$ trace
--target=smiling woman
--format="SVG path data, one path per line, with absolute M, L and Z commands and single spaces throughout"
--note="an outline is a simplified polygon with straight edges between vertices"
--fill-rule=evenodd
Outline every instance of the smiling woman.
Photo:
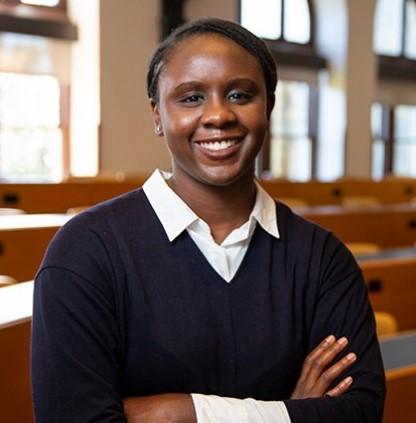
M 172 157 L 172 174 L 156 171 L 141 188 L 81 213 L 62 228 L 51 244 L 36 278 L 32 343 L 32 375 L 36 422 L 131 422 L 226 423 L 369 422 L 381 422 L 384 396 L 384 378 L 371 309 L 360 270 L 348 250 L 332 234 L 295 215 L 287 206 L 273 200 L 254 180 L 254 162 L 267 134 L 277 80 L 275 65 L 264 43 L 238 24 L 209 18 L 176 29 L 157 49 L 149 66 L 148 91 L 156 134 L 164 137 Z
M 188 198 L 205 198 L 208 185 L 228 186 L 232 183 L 238 191 L 249 182 L 253 189 L 246 191 L 251 200 L 246 201 L 247 206 L 241 213 L 241 219 L 237 227 L 244 223 L 252 206 L 254 184 L 254 161 L 263 143 L 268 125 L 267 96 L 265 83 L 261 67 L 256 58 L 234 42 L 217 35 L 199 35 L 182 41 L 167 61 L 159 78 L 158 89 L 159 100 L 152 103 L 155 126 L 163 129 L 172 158 L 172 166 L 173 174 L 168 183 L 179 196 L 189 203 Z M 206 204 L 193 210 L 204 219 Z

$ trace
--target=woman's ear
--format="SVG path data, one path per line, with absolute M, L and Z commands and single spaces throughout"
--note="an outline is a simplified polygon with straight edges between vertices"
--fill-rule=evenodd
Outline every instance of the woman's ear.
M 159 106 L 157 102 L 151 98 L 150 102 L 152 113 L 154 125 L 154 130 L 156 135 L 161 137 L 164 135 L 163 130 L 163 128 L 161 120 Z

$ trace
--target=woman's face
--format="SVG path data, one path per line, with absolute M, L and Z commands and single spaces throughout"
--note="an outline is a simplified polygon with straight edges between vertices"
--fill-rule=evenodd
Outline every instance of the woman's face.
M 181 41 L 170 54 L 158 81 L 159 102 L 152 105 L 155 127 L 161 127 L 172 156 L 174 178 L 176 184 L 183 182 L 196 182 L 214 186 L 223 186 L 233 183 L 249 173 L 254 175 L 254 160 L 262 145 L 268 128 L 267 98 L 265 82 L 262 69 L 256 58 L 230 39 L 216 34 L 193 35 Z

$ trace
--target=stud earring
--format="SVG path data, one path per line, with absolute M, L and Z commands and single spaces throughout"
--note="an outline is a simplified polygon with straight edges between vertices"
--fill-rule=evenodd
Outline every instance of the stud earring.
M 160 136 L 160 135 L 164 135 L 163 134 L 162 128 L 160 124 L 157 124 L 156 129 L 155 127 L 156 134 Z

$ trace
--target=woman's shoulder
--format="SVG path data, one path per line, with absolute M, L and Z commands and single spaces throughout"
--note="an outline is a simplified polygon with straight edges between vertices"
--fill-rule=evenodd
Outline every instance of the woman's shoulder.
M 60 228 L 51 241 L 44 256 L 41 268 L 47 266 L 77 266 L 87 260 L 91 262 L 104 263 L 119 254 L 119 247 L 122 242 L 123 237 L 131 236 L 133 227 L 139 222 L 144 220 L 149 212 L 142 189 L 137 189 L 95 205 L 76 215 Z
M 331 231 L 303 217 L 284 204 L 276 201 L 278 226 L 283 241 L 292 248 L 290 250 L 295 252 L 296 256 L 306 260 L 310 260 L 319 263 L 325 267 L 332 266 L 358 271 L 359 268 L 354 257 L 342 241 Z

